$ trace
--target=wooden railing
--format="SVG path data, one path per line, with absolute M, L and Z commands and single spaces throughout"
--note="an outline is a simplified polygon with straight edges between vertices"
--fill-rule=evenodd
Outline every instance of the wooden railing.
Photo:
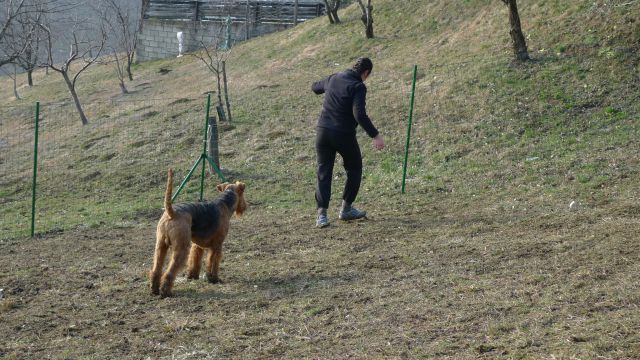
M 245 22 L 291 24 L 304 21 L 324 14 L 324 4 L 318 1 L 290 0 L 213 0 L 207 1 L 151 0 L 144 18 L 179 20 L 204 21 L 225 21 L 228 17 L 234 22 Z

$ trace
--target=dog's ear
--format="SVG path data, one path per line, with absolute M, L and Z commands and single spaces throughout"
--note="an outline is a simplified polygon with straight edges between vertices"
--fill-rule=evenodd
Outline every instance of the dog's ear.
M 218 185 L 217 186 L 217 190 L 220 192 L 224 192 L 226 188 L 229 184 L 226 182 Z
M 245 184 L 241 182 L 237 181 L 236 184 L 238 191 L 238 193 L 243 193 L 245 189 Z

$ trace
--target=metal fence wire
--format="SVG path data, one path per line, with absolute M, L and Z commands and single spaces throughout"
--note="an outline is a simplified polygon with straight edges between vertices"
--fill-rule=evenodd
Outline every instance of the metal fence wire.
M 36 226 L 38 233 L 60 230 L 72 222 L 84 227 L 100 224 L 100 216 L 114 212 L 131 213 L 148 211 L 155 206 L 139 195 L 150 186 L 164 187 L 167 172 L 158 170 L 184 163 L 185 171 L 200 154 L 206 99 L 184 99 L 117 100 L 87 103 L 85 109 L 90 124 L 83 126 L 72 103 L 41 103 L 38 173 L 37 221 Z M 469 61 L 456 64 L 419 66 L 407 178 L 409 185 L 417 179 L 428 175 L 429 164 L 425 153 L 437 150 L 441 144 L 427 142 L 432 133 L 451 134 L 449 139 L 443 135 L 443 141 L 459 142 L 457 128 L 497 121 L 499 114 L 469 111 L 488 98 L 493 86 L 477 74 L 470 72 Z M 2 204 L 1 237 L 28 236 L 30 217 L 30 191 L 34 151 L 34 104 L 2 109 L 5 117 L 0 120 L 0 200 Z M 392 153 L 389 172 L 401 174 L 412 78 L 412 68 L 376 70 L 368 86 L 368 111 L 377 126 L 391 138 L 402 139 L 402 144 L 391 144 L 387 151 Z M 236 98 L 237 125 L 245 119 L 260 119 L 267 123 L 289 123 L 293 128 L 304 127 L 304 133 L 312 131 L 323 101 L 306 89 L 316 105 L 310 106 L 306 97 L 283 97 L 240 95 Z M 115 193 L 124 199 L 120 209 L 101 208 L 101 202 Z M 165 154 L 168 146 L 181 147 L 180 158 L 168 158 Z M 319 80 L 333 72 L 326 69 L 306 76 L 313 80 Z M 274 140 L 270 145 L 277 151 L 287 151 L 291 145 Z M 486 92 L 474 92 L 472 96 L 462 90 L 469 86 L 487 88 Z M 495 60 L 486 61 L 487 68 L 495 68 L 496 64 L 507 65 L 508 60 Z M 256 91 L 272 92 L 268 84 Z M 163 126 L 145 126 L 149 122 L 161 123 Z M 78 217 L 73 222 L 62 218 L 66 216 Z M 344 66 L 335 64 L 335 72 L 343 70 Z M 65 178 L 54 178 L 54 174 L 65 173 Z M 152 167 L 142 165 L 149 162 L 155 163 Z M 261 159 L 262 154 L 254 154 L 255 159 Z M 39 226 L 46 220 L 47 227 Z M 109 166 L 118 162 L 119 167 Z
M 408 188 L 421 187 L 423 191 L 453 191 L 445 174 L 460 163 L 471 178 L 491 170 L 497 187 L 512 178 L 529 174 L 563 174 L 560 160 L 532 163 L 527 160 L 552 156 L 553 148 L 542 148 L 533 141 L 520 141 L 524 137 L 556 136 L 556 146 L 572 146 L 582 130 L 572 117 L 591 103 L 591 88 L 568 88 L 563 84 L 548 81 L 553 72 L 548 68 L 581 67 L 571 57 L 539 56 L 538 61 L 521 68 L 506 56 L 483 59 L 471 59 L 449 64 L 418 64 L 414 114 L 406 181 Z M 145 198 L 163 193 L 167 168 L 173 166 L 178 180 L 201 154 L 206 98 L 197 98 L 96 101 L 85 105 L 90 124 L 83 126 L 71 103 L 41 103 L 38 175 L 37 233 L 61 230 L 73 226 L 97 226 L 106 221 L 112 226 L 137 224 L 129 217 L 154 211 L 148 219 L 158 219 L 158 199 Z M 345 64 L 331 64 L 323 69 L 299 70 L 307 81 L 286 87 L 276 80 L 266 80 L 258 84 L 236 84 L 234 103 L 234 125 L 251 125 L 241 131 L 246 153 L 236 159 L 245 164 L 270 164 L 278 156 L 313 158 L 313 130 L 322 105 L 322 98 L 311 93 L 309 83 L 345 69 Z M 0 238 L 14 238 L 29 235 L 31 188 L 34 148 L 34 105 L 0 107 Z M 401 177 L 412 80 L 412 67 L 376 69 L 367 84 L 367 111 L 389 142 L 384 156 L 365 156 L 365 168 L 376 168 L 379 173 L 369 174 L 392 182 Z M 638 132 L 637 122 L 627 116 L 619 118 L 602 110 L 589 112 L 591 120 L 600 122 L 609 130 Z M 606 90 L 611 82 L 610 74 L 593 74 L 594 87 Z M 637 104 L 613 98 L 615 107 L 635 114 Z M 302 148 L 293 142 L 307 142 L 306 153 L 292 156 L 292 150 Z M 630 92 L 637 74 L 629 74 L 625 80 Z M 515 164 L 504 170 L 496 157 Z M 505 153 L 496 154 L 496 143 L 509 150 Z M 283 96 L 270 96 L 276 88 Z M 115 193 L 122 201 L 111 201 Z M 558 128 L 557 134 L 544 130 Z M 470 152 L 482 155 L 471 159 Z M 313 168 L 312 159 L 304 167 Z M 459 186 L 473 187 L 470 182 Z
M 37 206 L 36 229 L 46 232 L 63 229 L 63 224 L 73 223 L 63 217 L 77 217 L 77 225 L 101 224 L 100 215 L 121 209 L 101 209 L 101 201 L 115 190 L 123 196 L 125 207 L 135 206 L 142 187 L 162 184 L 166 179 L 166 173 L 155 174 L 143 171 L 142 163 L 150 162 L 165 170 L 170 165 L 163 153 L 167 144 L 184 148 L 185 164 L 189 164 L 189 158 L 200 155 L 205 102 L 201 99 L 175 99 L 120 100 L 87 103 L 84 108 L 90 124 L 83 126 L 72 103 L 52 103 L 40 104 L 39 119 L 39 137 L 37 171 Z M 3 108 L 0 124 L 0 195 L 1 206 L 0 237 L 5 238 L 27 235 L 31 220 L 31 184 L 34 162 L 35 118 L 35 104 Z M 118 167 L 111 166 L 116 158 L 127 159 Z M 149 122 L 160 122 L 164 126 L 145 126 Z M 47 224 L 46 230 L 37 225 L 45 220 Z M 185 139 L 176 145 L 170 140 Z M 64 178 L 55 178 L 53 174 L 64 174 Z
M 45 103 L 40 105 L 36 226 L 38 233 L 62 230 L 75 222 L 78 226 L 101 225 L 100 217 L 115 212 L 123 214 L 148 211 L 155 207 L 141 196 L 149 186 L 164 187 L 167 172 L 158 170 L 183 163 L 186 170 L 200 154 L 206 99 L 159 99 L 121 100 L 88 102 L 83 106 L 90 123 L 83 126 L 72 103 Z M 0 200 L 2 204 L 0 226 L 3 239 L 28 235 L 31 215 L 31 181 L 33 172 L 35 108 L 34 103 L 2 108 L 0 126 Z M 419 68 L 420 78 L 416 91 L 416 106 L 412 140 L 412 153 L 418 154 L 426 147 L 427 133 L 445 131 L 458 121 L 478 114 L 459 113 L 469 104 L 483 99 L 455 95 L 450 86 L 457 84 L 449 79 L 446 89 L 441 79 L 458 71 L 467 74 L 463 64 L 442 68 Z M 377 126 L 393 137 L 404 139 L 411 88 L 411 68 L 376 71 L 374 80 L 369 82 L 368 109 Z M 262 119 L 267 122 L 286 123 L 312 130 L 320 110 L 321 98 L 309 93 L 317 106 L 312 108 L 304 98 L 238 96 L 236 110 L 241 116 L 234 124 L 241 124 L 244 119 Z M 408 182 L 419 176 L 424 163 L 409 161 Z M 121 209 L 107 208 L 105 199 L 115 193 L 123 199 Z M 179 158 L 167 158 L 166 151 L 168 146 L 181 148 Z M 306 75 L 318 81 L 332 71 Z M 395 150 L 400 165 L 404 146 L 397 146 Z M 283 143 L 281 151 L 287 151 L 289 145 Z M 65 174 L 64 178 L 54 178 L 61 173 Z M 336 66 L 336 71 L 341 71 L 344 66 Z M 266 85 L 263 91 L 272 91 Z M 279 146 L 275 140 L 270 146 Z M 142 165 L 153 162 L 151 167 Z M 210 114 L 216 114 L 213 106 Z M 155 126 L 146 126 L 153 121 Z

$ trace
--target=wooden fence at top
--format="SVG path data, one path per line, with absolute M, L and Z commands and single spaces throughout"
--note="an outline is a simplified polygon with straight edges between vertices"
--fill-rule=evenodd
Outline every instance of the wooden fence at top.
M 151 0 L 144 19 L 158 19 L 204 21 L 224 21 L 229 18 L 234 22 L 244 22 L 286 24 L 293 24 L 317 17 L 324 14 L 324 4 L 318 1 L 300 0 L 212 0 L 207 1 Z

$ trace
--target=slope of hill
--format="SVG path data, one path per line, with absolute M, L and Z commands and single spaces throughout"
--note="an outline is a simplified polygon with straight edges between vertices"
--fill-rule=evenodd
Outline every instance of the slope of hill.
M 512 61 L 506 7 L 499 1 L 375 0 L 375 39 L 365 40 L 356 5 L 341 11 L 342 25 L 331 26 L 322 18 L 234 47 L 228 62 L 234 124 L 220 127 L 221 162 L 229 179 L 246 181 L 250 208 L 246 216 L 232 223 L 222 270 L 224 285 L 179 281 L 174 298 L 161 301 L 148 295 L 145 275 L 151 261 L 155 221 L 159 218 L 167 167 L 184 176 L 201 152 L 204 93 L 216 87 L 212 77 L 193 56 L 138 64 L 129 96 L 120 95 L 110 66 L 96 66 L 80 80 L 80 93 L 90 115 L 90 125 L 83 128 L 70 107 L 62 81 L 52 74 L 37 73 L 35 88 L 19 87 L 25 101 L 13 101 L 9 79 L 0 79 L 1 219 L 0 273 L 2 332 L 17 335 L 0 340 L 0 354 L 9 357 L 227 357 L 340 358 L 344 357 L 445 358 L 638 358 L 639 297 L 638 270 L 640 122 L 640 3 L 636 1 L 571 1 L 537 0 L 519 4 L 532 61 L 522 64 Z M 370 212 L 370 219 L 350 224 L 338 223 L 335 212 L 345 176 L 336 166 L 330 229 L 314 230 L 314 126 L 322 101 L 308 90 L 311 82 L 345 68 L 359 55 L 371 56 L 376 66 L 368 83 L 368 110 L 388 142 L 384 152 L 376 152 L 361 133 L 365 173 L 358 204 Z M 35 100 L 44 103 L 36 241 L 23 238 L 28 233 L 32 142 L 32 104 Z M 406 194 L 400 194 L 412 66 L 419 67 Z M 197 199 L 197 174 L 180 199 Z M 213 186 L 207 186 L 206 197 L 215 197 Z

